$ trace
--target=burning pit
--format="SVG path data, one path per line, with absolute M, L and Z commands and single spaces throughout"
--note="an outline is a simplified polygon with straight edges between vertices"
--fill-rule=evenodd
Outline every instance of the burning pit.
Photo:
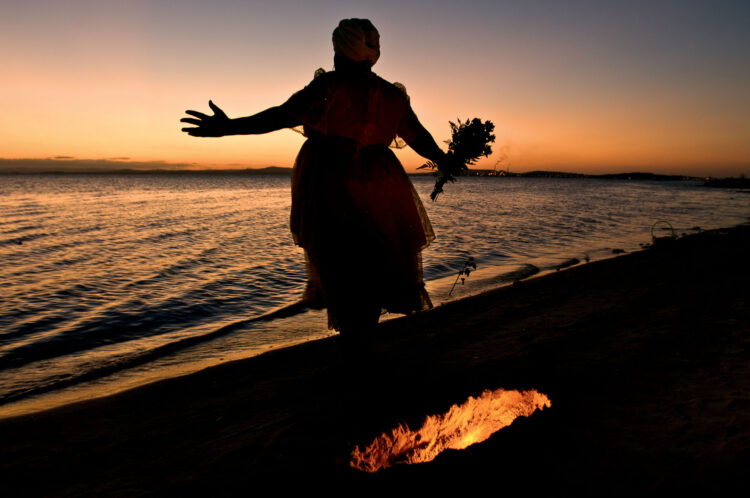
M 545 395 L 534 390 L 520 391 L 499 389 L 492 391 L 486 390 L 478 398 L 470 397 L 462 405 L 453 405 L 445 414 L 428 416 L 420 429 L 414 431 L 405 425 L 400 425 L 388 433 L 383 433 L 362 451 L 357 446 L 351 454 L 350 466 L 363 471 L 374 472 L 398 463 L 418 463 L 431 461 L 440 453 L 447 449 L 463 449 L 471 445 L 488 439 L 494 432 L 509 425 L 519 416 L 529 416 L 538 409 L 551 406 L 549 398 Z

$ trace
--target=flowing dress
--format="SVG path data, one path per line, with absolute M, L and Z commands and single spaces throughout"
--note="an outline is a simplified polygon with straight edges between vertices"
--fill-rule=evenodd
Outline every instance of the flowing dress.
M 359 314 L 384 310 L 396 313 L 406 313 L 432 307 L 423 283 L 420 252 L 434 239 L 434 233 L 417 193 L 389 145 L 397 136 L 409 143 L 425 131 L 412 110 L 405 91 L 370 72 L 357 75 L 332 71 L 318 76 L 306 87 L 292 96 L 282 107 L 303 124 L 306 140 L 296 159 L 292 179 L 292 204 L 290 224 L 295 242 L 305 250 L 307 259 L 308 285 L 304 295 L 307 301 L 328 309 L 329 327 L 339 329 L 345 322 L 355 320 Z

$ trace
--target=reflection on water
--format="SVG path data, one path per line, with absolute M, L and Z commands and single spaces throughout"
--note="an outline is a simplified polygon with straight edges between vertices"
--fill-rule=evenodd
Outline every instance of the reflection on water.
M 305 281 L 302 251 L 293 245 L 288 228 L 290 180 L 283 176 L 204 175 L 3 175 L 0 184 L 0 355 L 0 403 L 119 371 L 120 377 L 157 378 L 168 368 L 188 372 L 219 360 L 256 354 L 272 347 L 327 336 L 324 312 L 244 327 L 235 333 L 198 345 L 192 339 L 297 300 Z M 425 203 L 438 238 L 424 253 L 425 279 L 436 303 L 441 301 L 467 258 L 473 255 L 479 267 L 464 286 L 457 285 L 454 298 L 511 280 L 515 275 L 551 269 L 571 258 L 596 259 L 611 255 L 614 248 L 637 249 L 639 243 L 649 242 L 652 222 L 667 219 L 678 233 L 734 225 L 747 219 L 749 196 L 722 189 L 709 189 L 683 182 L 664 182 L 548 179 L 461 178 L 438 201 Z M 418 191 L 426 199 L 433 183 L 430 177 L 413 178 Z M 170 347 L 177 343 L 192 345 L 178 350 Z

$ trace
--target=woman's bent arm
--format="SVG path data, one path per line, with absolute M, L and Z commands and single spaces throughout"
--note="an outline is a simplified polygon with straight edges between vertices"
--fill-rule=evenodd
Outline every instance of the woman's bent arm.
M 233 119 L 228 118 L 224 112 L 210 100 L 209 105 L 214 112 L 213 116 L 190 110 L 185 112 L 195 118 L 182 118 L 181 122 L 192 124 L 197 127 L 182 128 L 182 130 L 192 136 L 203 137 L 218 137 L 230 135 L 255 134 L 262 134 L 285 128 L 289 128 L 302 124 L 281 107 L 273 107 L 251 116 Z
M 415 152 L 429 160 L 437 163 L 445 157 L 445 154 L 436 143 L 430 133 L 425 129 L 408 145 L 415 151 Z

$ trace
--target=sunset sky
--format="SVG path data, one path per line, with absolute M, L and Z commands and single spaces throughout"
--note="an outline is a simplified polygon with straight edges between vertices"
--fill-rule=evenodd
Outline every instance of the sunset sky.
M 0 6 L 0 45 L 3 49 L 0 90 L 0 158 L 71 158 L 191 164 L 195 167 L 238 167 L 291 166 L 304 137 L 286 129 L 268 135 L 206 139 L 192 138 L 179 131 L 185 108 L 208 112 L 209 97 L 232 117 L 248 115 L 280 103 L 310 81 L 316 68 L 332 69 L 331 32 L 342 17 L 367 17 L 380 31 L 382 57 L 373 70 L 386 79 L 405 83 L 418 116 L 439 142 L 449 137 L 448 120 L 478 116 L 496 123 L 496 153 L 478 166 L 523 171 L 546 169 L 600 173 L 638 170 L 655 172 L 721 176 L 750 174 L 750 1 L 460 1 L 216 0 L 212 1 L 4 0 Z M 421 164 L 420 158 L 409 150 L 396 151 L 409 171 Z

